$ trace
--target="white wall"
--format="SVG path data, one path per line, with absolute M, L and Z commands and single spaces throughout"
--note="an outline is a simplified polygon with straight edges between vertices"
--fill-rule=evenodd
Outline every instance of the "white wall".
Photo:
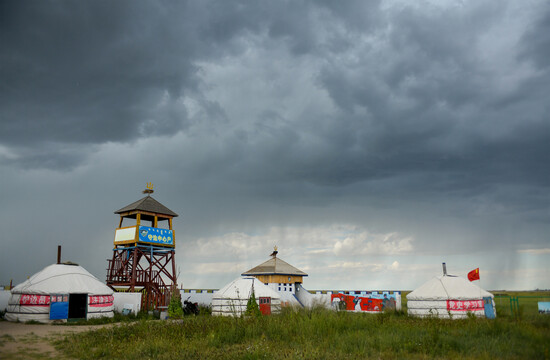
M 189 301 L 195 303 L 195 302 L 203 306 L 209 306 L 212 304 L 213 290 L 194 290 L 184 289 L 180 291 L 182 303 L 189 298 L 188 302 Z
M 11 295 L 11 291 L 2 289 L 1 291 L 0 289 L 0 311 L 5 311 L 8 305 L 8 302 Z
M 114 311 L 121 313 L 124 308 L 130 308 L 135 315 L 141 310 L 141 299 L 142 293 L 137 293 L 115 292 L 113 293 L 114 299 Z
M 299 284 L 296 289 L 296 296 L 302 304 L 306 307 L 319 306 L 323 306 L 328 308 L 331 306 L 330 295 L 312 294 L 304 288 Z
M 371 295 L 378 296 L 385 294 L 391 294 L 395 295 L 396 306 L 396 310 L 401 310 L 401 292 L 399 291 L 349 291 L 348 295 L 357 296 L 370 296 L 366 293 L 369 292 Z M 311 294 L 312 300 L 312 304 L 321 304 L 327 307 L 332 307 L 331 295 L 339 293 L 339 291 L 316 291 L 316 294 Z
M 300 285 L 298 285 L 293 292 L 287 289 L 287 292 L 282 291 L 280 292 L 272 286 L 269 286 L 281 295 L 281 301 L 292 300 L 297 303 L 296 299 L 293 299 L 294 295 L 305 307 L 318 306 L 323 306 L 328 308 L 332 308 L 331 297 L 332 291 L 317 291 L 313 294 L 311 293 Z M 182 302 L 189 298 L 189 301 L 198 303 L 199 305 L 208 306 L 212 305 L 213 290 L 189 289 L 181 289 L 180 291 Z M 374 294 L 395 293 L 396 297 L 396 307 L 399 311 L 401 308 L 401 295 L 399 291 L 385 292 L 368 291 L 350 291 L 349 294 L 358 296 L 365 295 L 368 293 Z M 274 285 L 278 286 L 278 284 L 268 284 L 270 285 Z

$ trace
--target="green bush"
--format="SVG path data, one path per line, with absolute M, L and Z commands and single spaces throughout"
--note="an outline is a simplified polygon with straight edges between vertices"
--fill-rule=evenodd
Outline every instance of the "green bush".
M 212 314 L 212 310 L 211 306 L 199 305 L 199 315 L 210 315 Z
M 247 308 L 245 314 L 247 316 L 257 316 L 255 317 L 261 316 L 261 313 L 258 305 L 255 298 L 255 294 L 253 290 L 247 302 Z
M 173 287 L 169 305 L 168 308 L 168 314 L 169 318 L 174 319 L 181 319 L 183 316 L 183 309 L 180 292 L 177 288 L 178 287 Z

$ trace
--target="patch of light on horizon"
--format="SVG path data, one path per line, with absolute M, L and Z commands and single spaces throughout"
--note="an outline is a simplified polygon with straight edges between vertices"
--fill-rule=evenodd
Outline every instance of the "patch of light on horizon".
M 535 255 L 548 254 L 550 254 L 550 248 L 544 248 L 542 249 L 523 249 L 517 250 L 517 253 L 523 253 Z

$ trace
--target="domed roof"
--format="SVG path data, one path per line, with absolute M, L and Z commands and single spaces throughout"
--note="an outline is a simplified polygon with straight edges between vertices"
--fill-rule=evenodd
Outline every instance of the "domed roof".
M 468 280 L 461 277 L 449 275 L 444 275 L 433 278 L 407 295 L 406 297 L 408 301 L 413 300 L 444 300 L 449 299 L 460 300 L 479 299 L 485 297 L 493 297 L 493 295 Z
M 114 291 L 101 282 L 81 266 L 74 264 L 53 264 L 38 272 L 22 283 L 16 286 L 11 290 L 12 294 L 20 293 L 29 294 L 52 294 L 57 293 L 61 294 L 72 293 L 86 293 L 92 295 L 110 295 Z
M 252 277 L 242 277 L 234 280 L 213 294 L 213 299 L 247 299 L 250 297 L 253 287 L 256 298 L 263 297 L 269 297 L 273 299 L 280 299 L 280 295 L 275 291 L 265 285 L 256 278 Z

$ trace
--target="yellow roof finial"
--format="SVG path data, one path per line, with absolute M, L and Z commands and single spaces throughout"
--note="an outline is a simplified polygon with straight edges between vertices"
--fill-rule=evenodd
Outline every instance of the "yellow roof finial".
M 146 183 L 146 189 L 142 192 L 145 194 L 150 194 L 154 192 L 153 187 L 153 183 L 149 182 Z

